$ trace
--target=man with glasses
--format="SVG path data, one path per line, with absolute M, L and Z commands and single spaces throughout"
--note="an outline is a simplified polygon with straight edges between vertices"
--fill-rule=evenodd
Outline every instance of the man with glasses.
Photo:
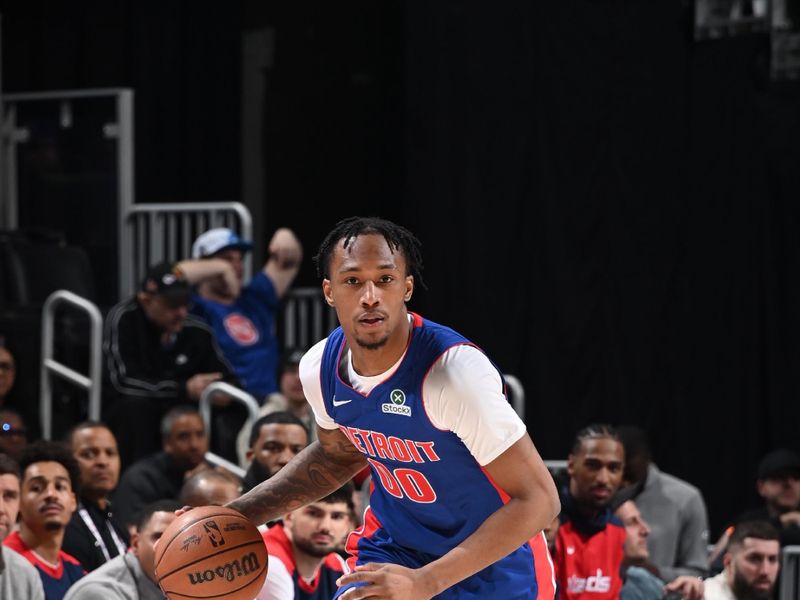
M 117 435 L 123 466 L 129 465 L 137 459 L 160 450 L 159 425 L 162 416 L 171 408 L 179 404 L 198 402 L 207 386 L 216 381 L 238 383 L 229 364 L 222 354 L 209 327 L 198 319 L 188 314 L 191 291 L 190 285 L 183 272 L 173 263 L 160 263 L 149 269 L 137 294 L 112 308 L 106 320 L 104 348 L 110 397 L 106 398 L 107 422 Z M 229 404 L 230 398 L 217 395 L 215 402 L 221 405 Z

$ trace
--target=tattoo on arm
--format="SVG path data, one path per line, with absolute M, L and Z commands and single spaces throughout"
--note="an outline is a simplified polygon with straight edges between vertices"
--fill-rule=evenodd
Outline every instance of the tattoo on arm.
M 340 487 L 351 478 L 367 464 L 365 458 L 339 430 L 325 430 L 319 429 L 319 442 L 312 443 L 276 474 L 233 502 L 229 503 L 230 507 L 240 512 L 256 523 L 262 523 L 280 516 L 326 496 Z

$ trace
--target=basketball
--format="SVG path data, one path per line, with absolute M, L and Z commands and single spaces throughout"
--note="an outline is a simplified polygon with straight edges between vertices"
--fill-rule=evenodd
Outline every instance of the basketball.
M 155 556 L 155 572 L 157 581 L 169 600 L 201 599 L 252 600 L 257 596 L 265 581 L 268 564 L 268 553 L 261 534 L 253 523 L 240 513 L 230 508 L 218 506 L 205 506 L 192 509 L 175 519 L 164 532 L 158 543 Z

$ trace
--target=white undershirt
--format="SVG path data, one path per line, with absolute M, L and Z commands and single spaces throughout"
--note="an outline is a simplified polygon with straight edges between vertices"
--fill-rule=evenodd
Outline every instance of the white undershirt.
M 436 361 L 423 385 L 423 400 L 426 414 L 436 428 L 455 432 L 482 467 L 491 462 L 522 437 L 526 432 L 526 427 L 503 394 L 501 378 L 497 370 L 480 350 L 470 345 L 458 345 L 449 349 Z M 299 373 L 306 396 L 314 412 L 317 424 L 323 429 L 338 429 L 337 425 L 326 411 L 320 385 L 320 365 L 327 339 L 313 345 L 300 362 Z M 365 395 L 397 370 L 404 357 L 383 374 L 367 377 L 356 374 L 348 355 L 348 375 L 353 388 Z

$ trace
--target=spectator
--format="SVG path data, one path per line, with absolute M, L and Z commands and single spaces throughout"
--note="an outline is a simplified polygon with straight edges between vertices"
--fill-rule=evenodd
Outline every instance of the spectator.
M 260 411 L 262 416 L 279 411 L 290 412 L 303 422 L 309 436 L 309 443 L 316 441 L 316 425 L 311 408 L 306 399 L 299 376 L 299 363 L 304 351 L 292 349 L 282 355 L 279 381 L 280 385 L 280 391 L 269 394 Z M 240 463 L 244 466 L 249 463 L 246 454 L 249 447 L 249 431 L 243 429 L 239 434 L 237 445 L 241 459 Z
M 779 559 L 780 547 L 778 530 L 768 521 L 748 521 L 737 524 L 730 538 L 727 550 L 724 557 L 724 571 L 705 581 L 705 600 L 767 600 L 772 598 L 779 571 Z
M 5 453 L 15 460 L 18 460 L 22 451 L 28 444 L 28 431 L 25 423 L 21 415 L 14 410 L 8 408 L 0 409 L 0 452 Z
M 597 600 L 618 598 L 622 585 L 621 570 L 626 532 L 621 522 L 612 513 L 610 504 L 621 483 L 624 466 L 624 450 L 615 430 L 607 425 L 598 424 L 586 427 L 577 434 L 567 465 L 568 482 L 559 489 L 561 500 L 561 524 L 556 535 L 556 548 L 554 559 L 559 596 L 562 600 L 583 597 L 585 593 Z
M 4 338 L 0 338 L 0 406 L 4 406 L 7 399 L 14 385 L 16 376 L 16 362 L 13 355 L 5 345 Z
M 350 515 L 353 509 L 352 496 L 353 486 L 349 483 L 316 503 L 309 504 L 285 515 L 282 521 L 262 533 L 270 555 L 270 566 L 265 583 L 257 600 L 328 600 L 333 597 L 337 589 L 336 580 L 347 570 L 344 560 L 337 552 L 352 525 Z
M 642 429 L 634 426 L 622 426 L 617 429 L 625 449 L 626 468 L 624 478 L 626 485 L 635 486 L 633 498 L 645 521 L 649 524 L 651 532 L 648 538 L 648 548 L 652 562 L 656 565 L 662 578 L 666 581 L 670 581 L 681 575 L 701 576 L 707 573 L 708 543 L 708 523 L 705 503 L 699 490 L 687 482 L 659 470 L 653 461 L 646 435 Z
M 313 431 L 315 424 L 313 413 L 304 393 L 299 375 L 299 365 L 304 352 L 298 349 L 293 349 L 288 351 L 282 356 L 279 376 L 280 382 L 280 390 L 269 395 L 261 411 L 263 415 L 281 410 L 291 412 L 303 422 L 310 434 L 310 441 L 314 441 L 316 437 Z
M 710 558 L 712 574 L 720 572 L 723 567 L 722 562 L 730 535 L 736 523 L 748 521 L 767 521 L 777 528 L 781 546 L 800 545 L 800 457 L 794 451 L 787 449 L 776 449 L 763 457 L 758 466 L 756 488 L 763 501 L 762 506 L 745 511 L 736 518 L 734 525 L 727 528 L 715 545 Z
M 67 447 L 61 444 L 45 441 L 37 441 L 26 448 L 21 457 L 20 468 L 22 475 L 20 506 L 20 528 L 6 537 L 3 544 L 25 557 L 38 570 L 44 590 L 46 600 L 61 600 L 72 585 L 86 573 L 76 559 L 63 551 L 62 544 L 66 527 L 76 507 L 75 487 L 79 481 L 79 468 Z
M 67 527 L 63 544 L 64 550 L 76 558 L 87 571 L 92 571 L 114 557 L 126 553 L 130 540 L 127 530 L 114 516 L 109 498 L 119 482 L 120 468 L 120 459 L 114 434 L 103 423 L 87 421 L 74 426 L 67 438 L 67 442 L 80 469 L 80 491 L 77 508 Z
M 161 430 L 163 443 L 162 451 L 154 455 L 141 459 L 124 472 L 119 485 L 113 497 L 118 516 L 126 526 L 135 523 L 140 509 L 152 502 L 163 499 L 177 500 L 185 480 L 195 473 L 212 467 L 205 462 L 204 457 L 208 449 L 208 436 L 202 419 L 196 409 L 190 406 L 172 408 L 162 419 Z
M 44 600 L 44 592 L 41 580 L 35 568 L 18 553 L 4 547 L 3 542 L 16 524 L 20 503 L 20 491 L 19 468 L 15 461 L 4 454 L 0 454 L 0 563 L 5 567 L 0 570 L 0 598 L 11 600 L 16 598 L 30 600 Z
M 111 309 L 106 320 L 104 348 L 112 397 L 107 402 L 109 427 L 117 434 L 123 466 L 127 467 L 134 461 L 159 450 L 158 425 L 162 417 L 171 407 L 188 402 L 197 402 L 208 385 L 215 381 L 238 383 L 206 323 L 187 315 L 191 288 L 181 271 L 171 264 L 161 263 L 148 271 L 136 296 L 120 303 Z M 215 451 L 230 460 L 236 461 L 235 433 L 226 433 L 239 420 L 239 428 L 244 419 L 238 410 L 221 408 L 214 413 L 213 429 L 218 435 Z M 223 405 L 231 399 L 220 396 L 217 401 Z
M 19 370 L 14 349 L 8 343 L 8 339 L 0 334 L 0 408 L 15 411 L 31 431 L 31 440 L 38 434 L 39 420 L 38 404 L 31 395 L 30 384 L 26 390 L 23 380 L 18 380 Z
M 146 506 L 142 511 L 137 524 L 137 531 L 132 538 L 131 551 L 116 557 L 82 579 L 69 592 L 65 600 L 160 600 L 166 597 L 156 583 L 155 568 L 155 543 L 175 518 L 175 511 L 181 506 L 175 500 L 161 500 Z
M 657 568 L 650 562 L 647 540 L 651 530 L 640 514 L 634 500 L 623 500 L 614 513 L 623 523 L 626 533 L 623 564 L 625 581 L 620 593 L 620 600 L 661 600 L 669 592 L 673 592 L 685 600 L 703 600 L 703 585 L 699 578 L 691 576 L 679 576 L 666 587 L 663 580 L 659 578 Z
M 235 476 L 225 471 L 214 469 L 207 469 L 194 474 L 185 480 L 179 495 L 179 501 L 181 505 L 194 507 L 210 505 L 216 505 L 221 506 L 237 498 L 241 493 L 241 481 Z
M 242 287 L 243 273 L 243 254 L 253 249 L 252 242 L 240 239 L 231 229 L 217 228 L 205 232 L 196 239 L 192 248 L 192 259 L 203 259 L 199 268 L 195 261 L 191 263 L 181 263 L 191 282 L 200 284 L 194 297 L 195 312 L 213 328 L 225 355 L 231 363 L 244 389 L 261 402 L 270 394 L 278 390 L 276 378 L 278 369 L 279 345 L 275 332 L 275 320 L 280 301 L 289 289 L 299 270 L 302 258 L 302 247 L 291 229 L 281 228 L 276 231 L 269 244 L 267 261 L 251 281 Z M 232 279 L 237 285 L 230 285 Z
M 800 456 L 788 449 L 779 449 L 765 455 L 759 464 L 756 485 L 757 491 L 764 501 L 762 507 L 746 511 L 736 521 L 767 520 L 778 528 L 781 545 L 800 545 Z
M 263 481 L 273 476 L 295 456 L 309 444 L 307 428 L 296 416 L 287 412 L 274 412 L 257 420 L 252 426 L 249 441 L 249 448 L 246 455 L 246 460 L 250 463 L 243 481 L 243 493 L 248 491 Z

